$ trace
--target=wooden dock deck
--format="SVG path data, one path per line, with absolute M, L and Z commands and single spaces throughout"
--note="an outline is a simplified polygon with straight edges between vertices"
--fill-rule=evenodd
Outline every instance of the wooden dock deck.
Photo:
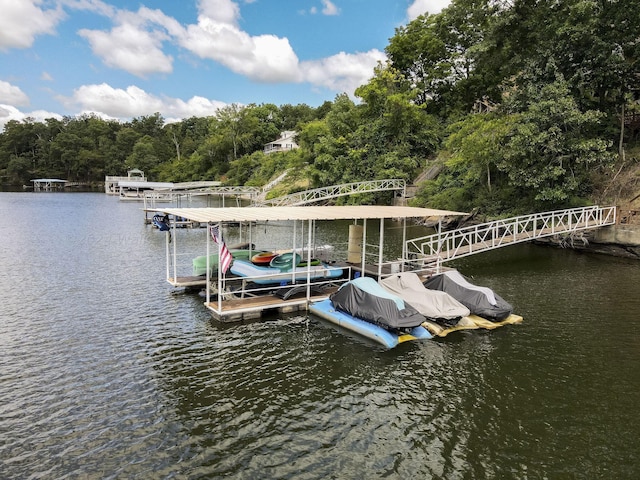
M 297 311 L 308 310 L 308 305 L 314 302 L 323 300 L 327 298 L 338 289 L 337 285 L 324 288 L 322 292 L 317 292 L 311 295 L 307 299 L 306 292 L 300 292 L 300 294 L 286 299 L 274 294 L 270 294 L 240 298 L 234 298 L 224 299 L 220 301 L 214 300 L 204 304 L 210 309 L 216 319 L 225 322 L 232 322 L 249 319 L 256 319 L 268 314 L 271 312 L 276 313 L 287 313 Z
M 206 287 L 206 277 L 202 276 L 180 276 L 176 277 L 170 277 L 166 279 L 172 286 L 180 288 L 181 287 L 187 288 L 202 287 Z

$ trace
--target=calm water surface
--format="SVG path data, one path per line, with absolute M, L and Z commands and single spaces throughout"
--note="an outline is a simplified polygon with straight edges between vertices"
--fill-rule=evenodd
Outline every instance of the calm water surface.
M 0 477 L 9 479 L 110 478 L 281 478 L 604 479 L 637 478 L 640 474 L 640 318 L 640 262 L 526 245 L 511 247 L 460 260 L 455 266 L 479 284 L 490 286 L 515 306 L 525 323 L 489 332 L 458 332 L 438 341 L 404 344 L 389 352 L 350 336 L 306 314 L 288 315 L 250 323 L 221 325 L 212 320 L 198 296 L 175 292 L 165 281 L 164 235 L 144 224 L 140 204 L 126 203 L 100 193 L 17 193 L 0 193 Z

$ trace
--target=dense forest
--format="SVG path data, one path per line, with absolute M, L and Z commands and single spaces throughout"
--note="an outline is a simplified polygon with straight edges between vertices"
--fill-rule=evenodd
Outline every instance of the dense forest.
M 455 0 L 438 15 L 424 15 L 397 29 L 385 50 L 389 61 L 378 66 L 369 82 L 357 88 L 354 100 L 344 93 L 316 108 L 305 105 L 229 105 L 210 118 L 190 118 L 167 125 L 159 114 L 136 118 L 126 123 L 85 116 L 59 120 L 8 122 L 0 136 L 0 182 L 19 186 L 36 177 L 58 177 L 74 181 L 99 182 L 107 175 L 123 175 L 130 168 L 140 168 L 156 181 L 222 180 L 228 185 L 262 185 L 287 168 L 292 173 L 280 193 L 362 180 L 401 178 L 411 183 L 420 177 L 415 205 L 470 211 L 475 208 L 489 217 L 632 198 L 638 191 L 640 112 L 640 11 L 635 0 L 559 0 L 552 2 L 529 0 Z M 276 139 L 282 130 L 296 130 L 299 149 L 265 156 L 262 145 Z M 385 199 L 372 197 L 342 200 L 374 202 Z

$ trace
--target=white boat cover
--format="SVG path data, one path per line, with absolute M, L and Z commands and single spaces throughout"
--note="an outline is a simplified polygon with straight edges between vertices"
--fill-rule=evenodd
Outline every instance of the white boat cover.
M 432 319 L 453 319 L 470 315 L 470 310 L 447 293 L 435 290 L 430 290 L 425 287 L 417 274 L 412 272 L 403 272 L 383 279 L 379 282 L 382 287 L 388 291 L 400 297 L 408 304 L 412 306 L 419 312 L 426 317 Z

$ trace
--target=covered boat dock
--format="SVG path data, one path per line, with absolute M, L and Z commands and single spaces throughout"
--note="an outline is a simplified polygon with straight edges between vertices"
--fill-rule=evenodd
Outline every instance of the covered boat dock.
M 48 191 L 63 190 L 66 184 L 68 183 L 67 180 L 51 178 L 42 178 L 38 179 L 32 179 L 33 187 L 34 191 Z
M 310 303 L 326 299 L 343 283 L 357 276 L 366 275 L 378 278 L 410 267 L 405 250 L 407 221 L 412 219 L 439 218 L 466 215 L 461 212 L 399 206 L 299 206 L 295 207 L 165 208 L 158 208 L 153 211 L 169 216 L 172 228 L 166 232 L 166 264 L 167 282 L 176 287 L 205 288 L 205 305 L 218 320 L 233 321 L 263 316 L 264 312 L 306 310 Z M 231 270 L 224 273 L 209 262 L 223 254 L 223 242 L 216 244 L 210 234 L 212 227 L 223 234 L 228 225 L 240 226 L 241 241 L 257 252 L 262 251 L 253 247 L 253 230 L 259 224 L 267 229 L 283 221 L 292 226 L 291 245 L 282 245 L 282 252 L 297 252 L 307 266 L 295 266 L 285 273 L 259 273 L 255 275 L 234 275 Z M 180 256 L 177 223 L 178 219 L 208 225 L 205 235 L 207 263 L 206 275 L 185 275 L 180 270 L 178 260 Z M 349 246 L 346 258 L 328 258 L 318 254 L 319 248 L 315 243 L 315 223 L 335 220 L 353 220 L 348 232 Z M 402 222 L 402 259 L 388 260 L 385 256 L 385 219 L 393 219 Z M 368 262 L 366 231 L 367 221 L 378 221 L 380 235 L 374 262 Z M 326 275 L 318 278 L 316 269 L 311 266 L 315 256 L 328 261 L 320 267 Z

